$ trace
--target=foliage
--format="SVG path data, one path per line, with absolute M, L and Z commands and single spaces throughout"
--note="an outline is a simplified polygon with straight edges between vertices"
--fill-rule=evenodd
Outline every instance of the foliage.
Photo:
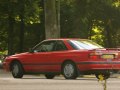
M 42 10 L 41 6 L 39 5 L 40 1 L 41 0 L 1 0 L 0 3 L 0 25 L 1 29 L 0 34 L 0 48 L 4 50 L 8 49 L 9 39 L 7 38 L 14 38 L 10 40 L 13 40 L 11 41 L 13 45 L 11 46 L 14 47 L 13 51 L 12 51 L 13 53 L 18 52 L 19 52 L 20 42 L 20 38 L 19 38 L 21 30 L 21 14 L 22 16 L 24 21 L 23 21 L 25 25 L 24 26 L 23 28 L 25 29 L 23 33 L 25 34 L 25 37 L 24 44 L 26 44 L 28 45 L 26 46 L 24 45 L 24 52 L 27 47 L 28 50 L 28 47 L 32 47 L 34 45 L 29 44 L 29 46 L 27 43 L 30 43 L 31 41 L 31 35 L 34 43 L 38 42 L 39 36 L 40 38 L 40 33 L 39 35 L 40 30 L 39 25 L 40 27 L 40 14 Z M 11 26 L 9 29 L 9 17 L 13 18 L 14 22 L 13 23 L 13 29 Z M 13 32 L 12 37 L 9 37 L 9 32 L 7 32 L 11 30 L 12 28 Z M 36 24 L 37 25 L 36 28 L 34 28 L 32 26 L 35 26 L 32 24 Z M 31 27 L 32 27 L 32 28 L 28 29 L 28 27 Z M 36 39 L 37 37 L 38 39 Z M 34 32 L 33 30 L 34 29 Z M 30 39 L 27 39 L 28 38 Z
M 120 2 L 116 0 L 74 0 L 72 1 L 72 5 L 64 4 L 64 3 L 65 1 L 66 0 L 62 0 L 64 1 L 62 6 L 65 5 L 63 6 L 65 7 L 63 8 L 67 10 L 65 11 L 62 9 L 60 13 L 66 15 L 67 19 L 63 19 L 64 21 L 65 22 L 61 21 L 63 23 L 64 23 L 62 28 L 62 24 L 61 26 L 62 31 L 64 28 L 64 33 L 66 29 L 67 30 L 72 34 L 66 35 L 64 36 L 66 37 L 74 37 L 87 38 L 95 40 L 97 42 L 102 45 L 106 47 L 114 47 L 119 46 L 120 43 L 118 43 L 119 39 L 114 37 L 118 36 L 117 33 L 120 29 L 120 16 L 120 10 L 119 5 Z M 99 32 L 99 36 L 94 30 L 95 26 L 98 30 Z M 69 24 L 66 24 L 65 20 L 67 20 L 68 21 L 67 23 Z M 69 30 L 67 29 L 70 28 Z M 63 13 L 65 12 L 65 14 Z M 61 18 L 63 18 L 62 16 Z M 68 7 L 70 8 L 67 8 Z M 65 26 L 66 25 L 68 26 Z
M 95 41 L 103 46 L 108 47 L 116 47 L 120 46 L 120 1 L 118 0 L 60 0 L 60 16 L 61 36 L 63 38 L 75 38 L 73 37 L 80 38 L 86 38 L 91 39 Z M 23 51 L 27 51 L 28 49 L 29 48 L 34 46 L 35 44 L 44 39 L 44 12 L 43 7 L 44 9 L 43 1 L 45 0 L 0 0 L 0 47 L 3 51 L 8 49 L 8 45 L 12 39 L 11 43 L 13 48 L 13 53 L 18 52 L 20 51 L 21 39 L 21 34 L 24 38 L 23 39 Z M 12 37 L 9 36 L 10 32 L 12 33 Z

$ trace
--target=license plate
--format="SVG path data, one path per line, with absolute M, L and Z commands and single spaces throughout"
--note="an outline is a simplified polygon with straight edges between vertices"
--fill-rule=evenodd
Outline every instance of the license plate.
M 105 54 L 101 56 L 103 57 L 101 58 L 106 59 L 114 59 L 114 55 L 112 54 Z

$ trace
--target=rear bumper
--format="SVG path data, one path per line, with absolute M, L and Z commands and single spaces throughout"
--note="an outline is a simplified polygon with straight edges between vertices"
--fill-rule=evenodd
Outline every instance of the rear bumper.
M 120 69 L 120 62 L 79 62 L 81 63 L 77 63 L 77 66 L 79 70 L 84 72 L 85 71 L 96 71 L 94 72 L 98 71 L 102 71 L 106 70 L 113 71 L 119 71 Z

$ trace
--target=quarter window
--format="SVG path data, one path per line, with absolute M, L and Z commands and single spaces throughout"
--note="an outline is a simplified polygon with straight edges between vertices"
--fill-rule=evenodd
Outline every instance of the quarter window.
M 67 50 L 66 46 L 65 45 L 62 41 L 57 41 L 55 49 L 55 51 L 62 51 Z

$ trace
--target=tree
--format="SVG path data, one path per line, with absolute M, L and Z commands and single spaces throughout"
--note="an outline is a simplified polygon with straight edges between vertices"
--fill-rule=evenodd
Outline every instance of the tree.
M 119 24 L 120 24 L 118 20 L 119 20 L 120 11 L 119 6 L 120 5 L 119 3 L 118 5 L 119 1 L 111 0 L 77 0 L 73 0 L 65 1 L 67 0 L 62 0 L 61 13 L 62 18 L 61 21 L 61 25 L 62 37 L 69 37 L 86 38 L 93 39 L 93 35 L 94 36 L 98 34 L 94 31 L 94 27 L 97 27 L 97 32 L 99 32 L 99 38 L 98 36 L 94 37 L 94 40 L 100 44 L 104 45 L 106 47 L 116 47 L 118 43 L 119 44 L 117 39 L 116 36 L 118 36 L 118 33 L 115 33 L 120 29 Z
M 23 52 L 24 42 L 24 34 L 25 24 L 24 20 L 25 14 L 25 9 L 24 11 L 25 7 L 25 1 L 24 0 L 20 0 L 19 4 L 20 2 L 19 6 L 20 5 L 19 7 L 21 7 L 20 10 L 19 14 L 20 20 L 20 30 L 19 41 L 20 39 L 19 44 L 19 52 Z
M 56 21 L 58 21 L 57 17 L 56 6 L 56 0 L 44 0 L 44 2 L 45 6 L 44 4 L 45 9 L 44 7 L 45 11 L 45 32 L 46 38 L 59 38 L 60 36 L 60 32 L 58 26 L 58 22 Z
M 9 23 L 8 32 L 8 55 L 10 55 L 14 54 L 13 48 L 14 42 L 13 43 L 14 39 L 13 41 L 14 37 L 14 25 L 15 21 L 14 14 L 14 7 L 16 2 L 15 2 L 11 0 L 11 1 L 8 2 L 8 19 Z
M 119 0 L 0 0 L 0 49 L 9 51 L 9 55 L 13 54 L 17 52 L 21 52 L 26 51 L 37 43 L 45 39 L 45 34 L 47 35 L 46 38 L 60 38 L 58 37 L 67 38 L 75 38 L 73 37 L 80 38 L 86 38 L 91 39 L 100 44 L 106 47 L 116 47 L 120 46 L 120 17 L 120 4 Z M 45 31 L 46 28 L 46 33 Z

